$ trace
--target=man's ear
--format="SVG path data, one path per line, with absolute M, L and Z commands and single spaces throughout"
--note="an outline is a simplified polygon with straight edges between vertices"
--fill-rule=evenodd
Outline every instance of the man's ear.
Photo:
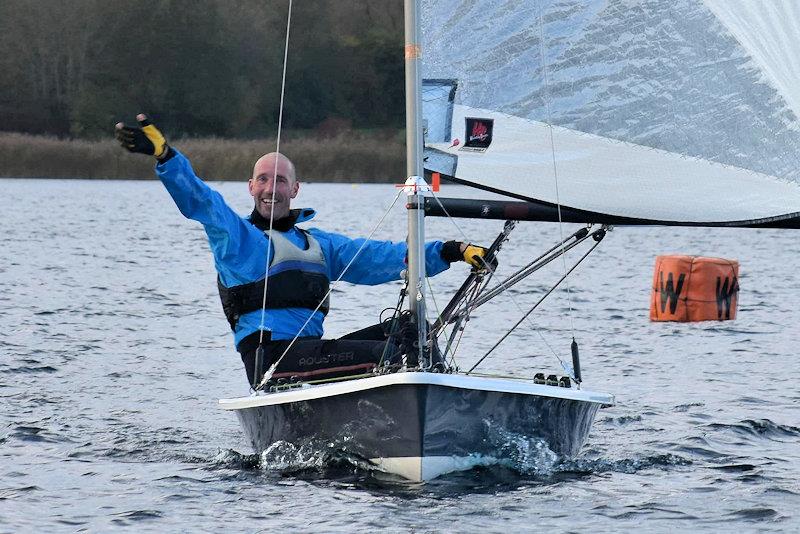
M 251 196 L 253 196 L 253 180 L 252 178 L 248 180 L 248 189 Z
M 299 191 L 300 182 L 295 181 L 292 188 L 291 198 L 295 198 L 297 195 Z

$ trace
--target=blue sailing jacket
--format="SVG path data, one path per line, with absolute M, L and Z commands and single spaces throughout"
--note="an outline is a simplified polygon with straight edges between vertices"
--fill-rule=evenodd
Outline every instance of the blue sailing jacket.
M 196 176 L 188 159 L 173 148 L 175 156 L 156 166 L 157 174 L 183 215 L 203 224 L 221 281 L 227 288 L 263 279 L 267 260 L 268 240 L 264 232 L 239 215 L 226 204 L 222 196 Z M 406 268 L 407 246 L 405 242 L 397 242 L 351 239 L 341 235 L 312 228 L 308 230 L 321 246 L 330 280 L 337 280 L 362 245 L 363 249 L 341 278 L 345 281 L 358 284 L 373 285 L 399 280 L 401 271 Z M 303 308 L 266 309 L 263 327 L 270 332 L 273 340 L 292 339 L 311 314 L 312 310 Z M 425 250 L 427 274 L 432 276 L 446 270 L 450 265 L 441 258 L 442 241 L 426 242 Z M 239 319 L 233 336 L 236 345 L 247 336 L 259 330 L 262 311 L 244 313 Z M 320 338 L 323 334 L 324 314 L 317 311 L 299 335 Z M 293 243 L 302 248 L 307 244 L 301 231 L 294 227 L 283 234 Z M 309 221 L 315 214 L 314 210 L 303 209 L 297 223 Z

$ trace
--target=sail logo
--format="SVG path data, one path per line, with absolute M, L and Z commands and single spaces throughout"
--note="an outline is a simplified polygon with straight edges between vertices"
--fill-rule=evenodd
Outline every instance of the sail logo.
M 485 141 L 488 137 L 488 129 L 485 123 L 481 122 L 475 122 L 470 136 L 469 137 L 469 141 Z
M 723 283 L 722 277 L 716 277 L 716 295 L 717 313 L 719 321 L 723 319 L 723 307 L 724 309 L 724 320 L 731 320 L 731 310 L 732 298 L 739 291 L 738 280 L 734 276 L 732 280 L 726 276 Z
M 664 275 L 663 271 L 659 271 L 659 281 L 661 301 L 661 312 L 664 313 L 668 304 L 669 304 L 669 314 L 675 314 L 679 301 L 680 294 L 683 288 L 685 278 L 685 274 L 681 273 L 678 278 L 677 287 L 675 284 L 672 272 L 668 273 L 666 285 L 664 282 Z
M 485 151 L 490 145 L 492 141 L 493 125 L 493 119 L 466 117 L 465 139 L 466 140 L 461 150 L 476 151 Z

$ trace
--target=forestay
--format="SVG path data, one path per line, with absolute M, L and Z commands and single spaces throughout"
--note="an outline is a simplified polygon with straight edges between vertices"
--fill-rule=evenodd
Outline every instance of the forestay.
M 798 226 L 800 212 L 800 6 L 792 0 L 423 0 L 424 120 L 426 130 L 425 167 L 462 182 L 522 199 L 582 210 L 599 222 L 606 216 L 622 217 L 651 223 Z

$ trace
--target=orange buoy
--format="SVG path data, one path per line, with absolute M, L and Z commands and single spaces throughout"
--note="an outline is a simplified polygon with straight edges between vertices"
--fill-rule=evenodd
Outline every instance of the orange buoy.
M 738 262 L 734 260 L 696 256 L 669 255 L 656 257 L 650 312 L 650 320 L 655 321 L 682 321 L 733 320 L 736 316 L 739 286 L 738 281 Z

